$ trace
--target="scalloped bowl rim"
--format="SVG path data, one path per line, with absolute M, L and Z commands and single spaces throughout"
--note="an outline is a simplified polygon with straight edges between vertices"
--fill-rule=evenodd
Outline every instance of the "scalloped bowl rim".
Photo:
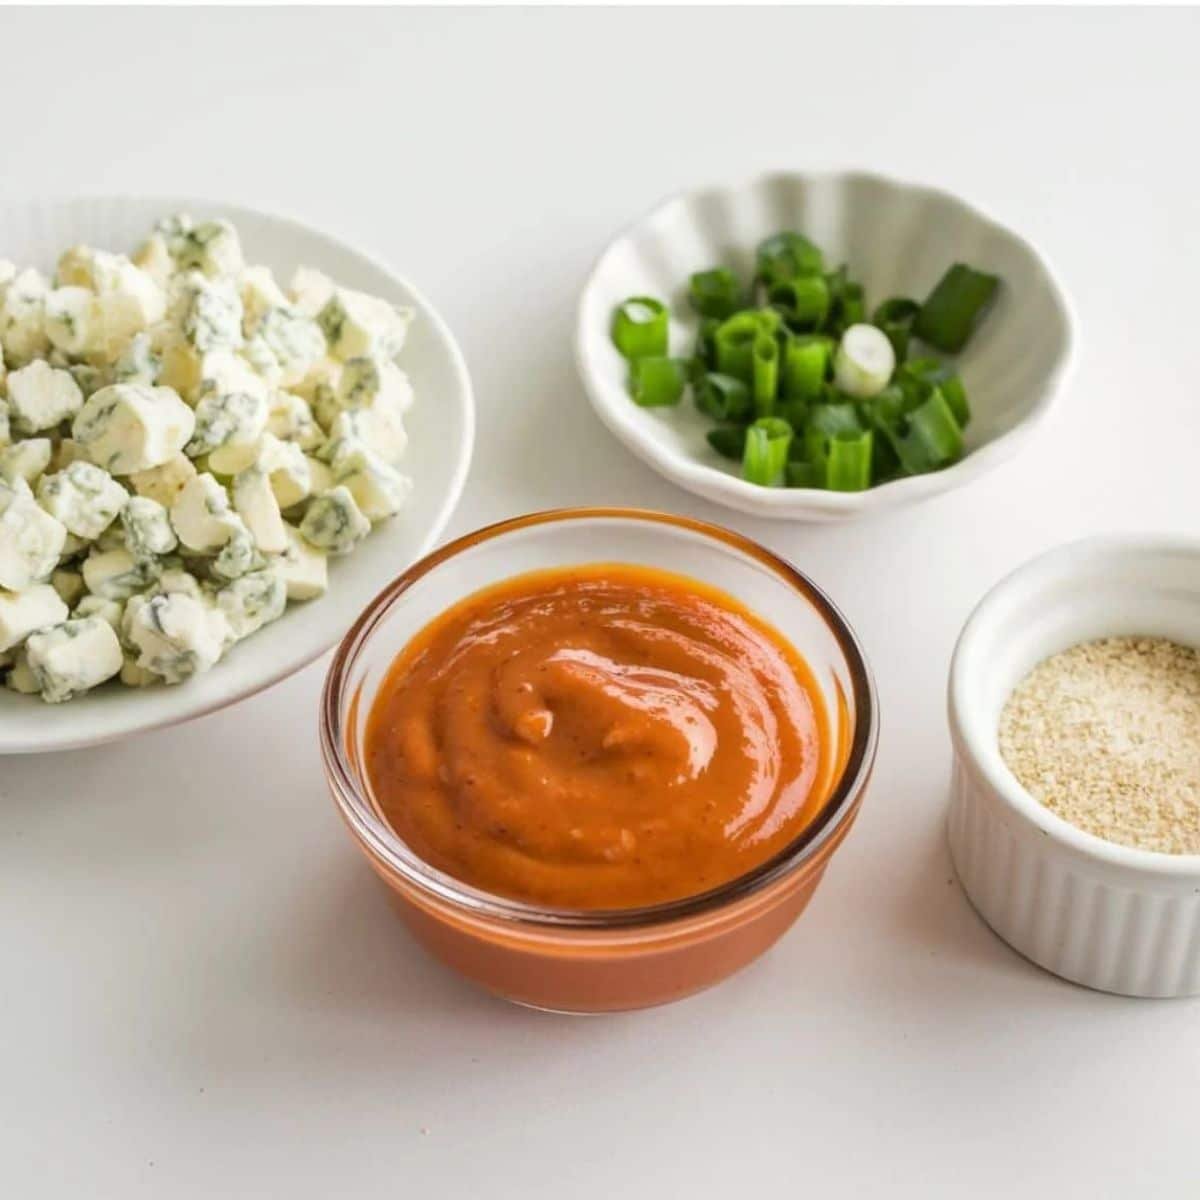
M 1014 457 L 1045 418 L 1074 371 L 1077 325 L 1071 300 L 1048 256 L 1031 241 L 974 204 L 945 189 L 874 172 L 851 169 L 811 171 L 763 171 L 737 184 L 715 184 L 674 192 L 625 225 L 597 256 L 584 284 L 578 305 L 574 346 L 576 365 L 593 408 L 606 427 L 631 451 L 658 472 L 686 490 L 741 511 L 765 517 L 802 517 L 808 514 L 836 517 L 880 511 L 961 487 Z M 634 419 L 634 409 L 626 391 L 607 382 L 592 361 L 587 313 L 589 293 L 619 247 L 642 227 L 659 220 L 669 209 L 705 198 L 745 193 L 779 178 L 808 184 L 860 180 L 955 204 L 974 219 L 1025 249 L 1040 267 L 1063 317 L 1063 336 L 1054 365 L 1042 383 L 1036 402 L 1014 427 L 967 454 L 959 462 L 941 471 L 895 480 L 855 494 L 796 488 L 763 488 L 686 455 L 647 434 Z
M 476 420 L 474 391 L 465 358 L 450 327 L 424 293 L 380 256 L 345 238 L 295 216 L 211 196 L 82 192 L 11 201 L 0 205 L 0 223 L 13 214 L 82 204 L 155 206 L 164 211 L 215 211 L 246 216 L 324 242 L 334 250 L 366 263 L 403 294 L 427 324 L 453 378 L 463 433 L 453 450 L 455 461 L 433 518 L 415 540 L 407 566 L 425 556 L 437 542 L 453 516 L 464 490 L 474 451 Z M 270 668 L 251 678 L 235 672 L 228 677 L 227 685 L 207 697 L 186 701 L 187 683 L 168 689 L 153 689 L 170 700 L 160 712 L 148 712 L 126 721 L 106 721 L 92 726 L 85 712 L 79 721 L 45 722 L 45 734 L 35 740 L 5 731 L 0 720 L 0 755 L 53 752 L 110 743 L 135 735 L 187 722 L 236 704 L 271 687 L 310 665 L 337 644 L 356 617 L 360 604 L 345 613 L 331 604 L 321 637 L 309 637 L 289 653 L 278 653 Z M 400 568 L 391 566 L 372 594 L 386 587 Z M 105 694 L 103 701 L 114 709 L 122 708 L 122 695 Z M 55 717 L 73 713 L 73 702 L 56 707 Z M 336 583 L 322 600 L 336 596 Z M 214 675 L 227 665 L 221 662 L 213 671 Z M 287 612 L 278 624 L 286 626 Z

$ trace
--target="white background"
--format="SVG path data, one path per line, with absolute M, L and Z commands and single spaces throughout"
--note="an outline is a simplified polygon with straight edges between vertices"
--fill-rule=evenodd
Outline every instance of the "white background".
M 722 520 L 788 554 L 832 593 L 861 633 L 878 674 L 885 724 L 877 771 L 860 820 L 804 918 L 766 959 L 718 989 L 669 1008 L 606 1019 L 555 1018 L 513 1008 L 462 985 L 408 943 L 325 795 L 314 738 L 323 663 L 233 711 L 100 751 L 0 762 L 0 1192 L 11 1197 L 632 1197 L 789 1195 L 1030 1197 L 1195 1196 L 1200 1013 L 1196 1002 L 1127 1001 L 1067 986 L 1017 958 L 979 922 L 953 879 L 943 836 L 949 759 L 942 700 L 949 652 L 969 608 L 999 575 L 1048 545 L 1101 529 L 1194 529 L 1200 440 L 1200 235 L 1197 231 L 1198 14 L 1185 12 L 865 11 L 378 12 L 0 11 L 0 202 L 85 190 L 199 193 L 292 213 L 377 252 L 424 288 L 462 340 L 481 404 L 476 464 L 452 534 L 509 514 L 565 503 L 633 502 Z M 939 184 L 977 201 L 1048 250 L 1076 302 L 1083 343 L 1074 385 L 1033 449 L 981 484 L 869 524 L 821 528 L 769 524 L 717 510 L 672 488 L 618 447 L 591 415 L 569 362 L 574 300 L 590 262 L 617 228 L 671 190 L 773 167 L 859 165 Z

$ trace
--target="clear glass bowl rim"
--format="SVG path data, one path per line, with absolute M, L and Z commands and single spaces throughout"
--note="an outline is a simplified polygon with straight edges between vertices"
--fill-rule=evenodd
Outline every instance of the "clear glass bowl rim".
M 631 930 L 709 914 L 763 891 L 809 862 L 852 814 L 873 768 L 879 729 L 878 702 L 873 676 L 857 635 L 827 595 L 791 563 L 748 537 L 714 523 L 649 509 L 600 506 L 544 510 L 486 525 L 439 547 L 404 571 L 373 599 L 339 643 L 324 682 L 320 708 L 320 745 L 327 776 L 342 816 L 370 854 L 407 883 L 437 900 L 480 916 L 532 927 Z M 768 861 L 716 888 L 677 900 L 635 908 L 583 910 L 538 905 L 486 892 L 431 867 L 410 850 L 378 816 L 358 785 L 346 753 L 341 707 L 353 667 L 379 623 L 412 585 L 454 557 L 485 542 L 541 525 L 600 519 L 624 520 L 657 524 L 694 533 L 721 543 L 757 560 L 800 593 L 825 621 L 846 660 L 857 720 L 843 772 L 817 817 L 790 843 Z

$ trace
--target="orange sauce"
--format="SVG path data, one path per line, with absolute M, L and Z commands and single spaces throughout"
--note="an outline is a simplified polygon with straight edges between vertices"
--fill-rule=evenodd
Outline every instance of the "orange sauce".
M 366 768 L 381 815 L 416 854 L 432 866 L 490 893 L 543 904 L 581 909 L 626 908 L 683 898 L 730 881 L 772 857 L 801 833 L 826 800 L 836 763 L 814 681 L 805 662 L 782 636 L 727 595 L 681 576 L 629 565 L 599 564 L 525 574 L 481 591 L 452 607 L 415 636 L 393 663 L 369 714 L 365 745 Z

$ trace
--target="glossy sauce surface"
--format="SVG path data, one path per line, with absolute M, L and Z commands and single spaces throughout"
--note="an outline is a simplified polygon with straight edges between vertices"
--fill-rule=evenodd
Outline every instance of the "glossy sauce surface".
M 423 860 L 457 878 L 494 894 L 549 905 L 582 909 L 630 908 L 685 897 L 730 881 L 772 857 L 801 833 L 828 795 L 831 755 L 816 688 L 805 662 L 781 636 L 726 595 L 688 579 L 640 567 L 602 564 L 522 575 L 469 597 L 424 628 L 397 657 L 374 702 L 366 730 L 366 767 L 383 818 Z

